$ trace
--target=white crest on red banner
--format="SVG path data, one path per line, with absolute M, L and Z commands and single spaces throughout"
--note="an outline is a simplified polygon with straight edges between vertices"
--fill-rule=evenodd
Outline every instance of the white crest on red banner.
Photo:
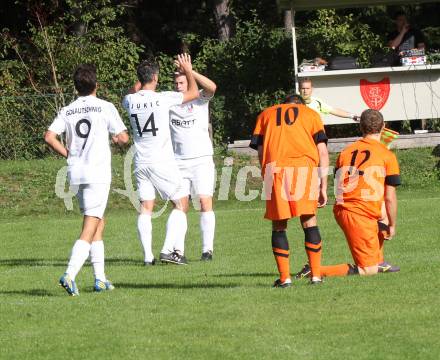
M 360 89 L 362 97 L 369 108 L 376 110 L 381 110 L 386 103 L 388 99 L 390 91 L 390 81 L 389 77 L 386 77 L 381 80 L 377 82 L 371 82 L 365 79 L 360 79 Z

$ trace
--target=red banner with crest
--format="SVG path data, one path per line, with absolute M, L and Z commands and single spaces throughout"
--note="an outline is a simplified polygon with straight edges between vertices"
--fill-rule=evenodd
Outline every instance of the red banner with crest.
M 371 82 L 365 79 L 360 79 L 360 89 L 362 97 L 369 108 L 376 110 L 381 110 L 386 103 L 388 99 L 390 91 L 390 81 L 389 77 L 386 77 L 381 80 L 377 82 Z

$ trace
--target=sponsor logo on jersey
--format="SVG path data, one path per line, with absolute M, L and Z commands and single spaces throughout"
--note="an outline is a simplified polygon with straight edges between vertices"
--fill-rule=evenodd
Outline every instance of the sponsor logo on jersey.
M 185 128 L 189 128 L 193 127 L 195 123 L 195 119 L 186 120 L 172 119 L 171 120 L 171 125 L 180 127 Z
M 100 106 L 97 107 L 93 106 L 88 106 L 86 107 L 70 109 L 66 111 L 66 116 L 77 114 L 83 114 L 91 112 L 101 112 L 102 110 Z

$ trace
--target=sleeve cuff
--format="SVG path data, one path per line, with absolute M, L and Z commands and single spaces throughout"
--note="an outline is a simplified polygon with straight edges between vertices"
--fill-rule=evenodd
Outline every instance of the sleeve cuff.
M 324 131 L 322 130 L 321 130 L 318 132 L 313 136 L 315 144 L 317 144 L 323 142 L 326 144 L 328 143 L 328 139 Z
M 388 185 L 393 186 L 397 186 L 401 185 L 401 182 L 400 175 L 390 175 L 385 177 L 385 184 Z
M 250 147 L 255 150 L 259 149 L 258 148 L 258 146 L 263 145 L 263 136 L 261 135 L 254 135 L 251 137 L 251 141 L 249 147 Z

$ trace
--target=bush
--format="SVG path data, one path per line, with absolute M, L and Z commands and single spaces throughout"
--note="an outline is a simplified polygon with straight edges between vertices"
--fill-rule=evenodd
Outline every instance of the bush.
M 0 53 L 3 59 L 0 63 L 0 114 L 0 124 L 6 135 L 0 146 L 0 158 L 37 157 L 45 155 L 47 150 L 42 141 L 42 135 L 61 107 L 67 105 L 75 96 L 71 74 L 79 63 L 95 63 L 98 71 L 99 95 L 119 106 L 124 90 L 132 84 L 136 77 L 135 69 L 142 49 L 126 38 L 121 27 L 111 26 L 123 8 L 110 6 L 110 0 L 88 1 L 79 2 L 68 0 L 67 2 L 72 11 L 68 12 L 52 24 L 45 27 L 42 23 L 29 26 L 28 39 L 21 41 L 10 36 L 7 30 L 2 31 L 4 43 Z M 80 35 L 74 33 L 69 30 L 77 21 L 84 24 L 86 30 Z M 19 60 L 8 60 L 14 53 Z

